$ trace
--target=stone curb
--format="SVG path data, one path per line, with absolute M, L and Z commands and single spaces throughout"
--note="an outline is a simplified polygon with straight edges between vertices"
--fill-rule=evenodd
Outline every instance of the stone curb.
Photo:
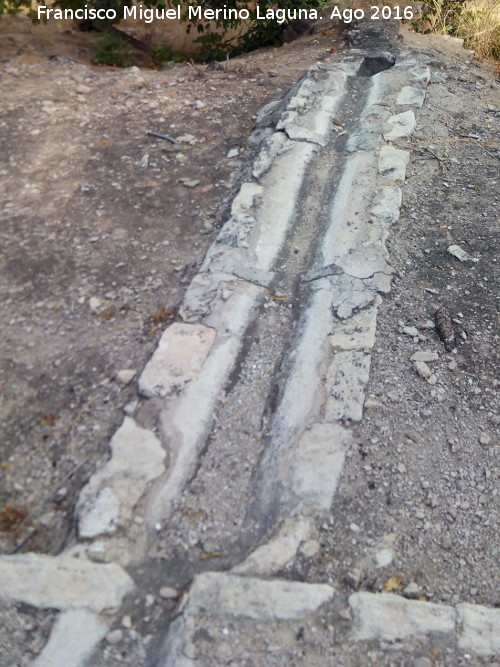
M 479 605 L 459 604 L 454 607 L 426 602 L 409 600 L 387 593 L 377 594 L 361 592 L 349 596 L 349 604 L 353 613 L 353 637 L 356 641 L 369 640 L 397 641 L 410 637 L 421 637 L 439 635 L 455 643 L 460 650 L 471 651 L 481 656 L 499 655 L 500 649 L 500 610 Z
M 208 572 L 195 577 L 181 614 L 171 625 L 157 664 L 172 667 L 182 667 L 197 664 L 195 635 L 200 621 L 210 617 L 243 618 L 257 622 L 305 619 L 324 605 L 329 606 L 339 597 L 330 585 L 283 581 L 279 579 L 264 580 L 256 577 L 245 577 L 224 573 Z M 474 605 L 460 604 L 455 607 L 422 601 L 408 600 L 395 594 L 359 592 L 351 595 L 347 600 L 352 614 L 350 641 L 361 642 L 377 641 L 396 644 L 410 638 L 422 641 L 443 640 L 460 650 L 473 652 L 479 656 L 491 656 L 499 653 L 500 610 Z M 343 624 L 348 617 L 343 616 Z

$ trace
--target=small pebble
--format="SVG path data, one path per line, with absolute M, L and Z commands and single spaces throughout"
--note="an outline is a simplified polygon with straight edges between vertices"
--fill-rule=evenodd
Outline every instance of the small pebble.
M 106 640 L 109 644 L 114 645 L 118 644 L 123 638 L 123 633 L 121 629 L 117 629 L 110 632 L 106 635 Z
M 175 589 L 171 587 L 161 587 L 159 591 L 159 596 L 164 599 L 174 599 L 178 597 L 179 596 L 179 592 Z

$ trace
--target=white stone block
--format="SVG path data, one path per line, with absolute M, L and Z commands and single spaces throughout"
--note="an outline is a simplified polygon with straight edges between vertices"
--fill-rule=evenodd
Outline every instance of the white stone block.
M 314 521 L 309 517 L 299 516 L 285 520 L 277 535 L 268 542 L 255 550 L 241 563 L 232 569 L 232 573 L 239 574 L 267 575 L 277 571 L 293 560 L 301 544 L 310 539 L 315 533 Z
M 347 320 L 336 321 L 332 332 L 329 337 L 330 344 L 336 350 L 371 350 L 375 343 L 376 325 L 376 321 L 378 309 L 377 306 L 371 306 L 354 314 Z
M 414 132 L 416 125 L 416 120 L 413 111 L 407 111 L 393 116 L 388 119 L 384 127 L 383 134 L 385 141 L 392 141 L 401 138 L 409 137 Z
M 33 662 L 33 667 L 82 667 L 87 664 L 94 648 L 107 632 L 112 620 L 85 610 L 72 610 L 59 615 L 53 626 L 49 640 L 40 654 Z
M 362 420 L 366 385 L 369 379 L 370 365 L 370 355 L 359 351 L 337 352 L 330 366 L 327 377 L 328 396 L 325 409 L 325 417 L 329 422 L 349 420 L 357 423 Z
M 412 106 L 418 108 L 422 107 L 425 97 L 425 92 L 420 88 L 409 86 L 405 86 L 407 87 L 402 88 L 398 95 L 397 94 L 396 103 L 397 105 L 401 105 Z
M 458 645 L 461 650 L 468 651 L 472 651 L 482 656 L 495 655 L 500 655 L 500 609 L 489 608 L 484 606 L 463 603 L 456 606 L 460 624 L 460 628 L 458 641 Z
M 280 580 L 268 581 L 252 577 L 246 577 L 223 573 L 207 572 L 196 576 L 190 589 L 188 605 L 185 613 L 196 615 L 227 615 L 251 618 L 263 621 L 269 619 L 295 619 L 314 612 L 323 604 L 332 599 L 335 593 L 333 588 L 324 584 L 311 584 Z
M 389 145 L 386 145 L 381 148 L 379 158 L 378 169 L 380 174 L 390 180 L 396 182 L 402 182 L 405 180 L 406 170 L 409 160 L 409 152 L 401 150 Z
M 158 346 L 152 358 L 146 366 L 139 380 L 139 390 L 145 397 L 163 397 L 179 395 L 187 384 L 193 381 L 199 374 L 214 342 L 216 333 L 214 329 L 197 324 L 190 324 L 174 323 L 163 333 Z
M 378 594 L 360 592 L 349 596 L 349 604 L 353 613 L 353 636 L 355 640 L 378 640 L 389 641 L 400 640 L 410 637 L 422 637 L 428 635 L 441 635 L 448 636 L 450 640 L 454 640 L 456 613 L 452 607 L 425 602 L 408 600 L 396 595 L 386 593 Z
M 104 467 L 94 475 L 80 493 L 77 508 L 79 536 L 86 538 L 112 533 L 120 526 L 125 526 L 132 520 L 134 508 L 146 489 L 148 483 L 162 474 L 166 468 L 163 463 L 165 452 L 160 442 L 152 432 L 139 427 L 131 417 L 125 417 L 123 424 L 115 433 L 110 443 L 111 457 Z
M 98 564 L 67 556 L 54 557 L 38 554 L 28 553 L 14 556 L 0 556 L 0 596 L 5 599 L 23 602 L 37 607 L 67 610 L 74 609 L 86 609 L 97 612 L 105 610 L 114 610 L 120 607 L 123 597 L 133 589 L 134 585 L 132 580 L 122 568 L 114 564 Z

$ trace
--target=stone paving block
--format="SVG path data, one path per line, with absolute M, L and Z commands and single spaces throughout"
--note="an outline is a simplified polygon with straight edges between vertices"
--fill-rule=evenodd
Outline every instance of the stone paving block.
M 33 662 L 33 667 L 79 667 L 86 664 L 91 655 L 94 648 L 107 632 L 112 620 L 85 610 L 72 610 L 60 614 L 53 626 L 49 640 L 41 653 Z
M 296 506 L 293 511 L 311 509 L 318 511 L 326 511 L 330 509 L 342 472 L 345 456 L 345 452 L 352 440 L 352 435 L 350 431 L 337 424 L 317 423 L 303 433 L 297 445 L 284 462 L 282 468 L 287 467 L 287 461 L 290 460 L 289 469 L 285 474 L 280 476 L 291 479 L 290 488 Z
M 465 651 L 472 651 L 480 655 L 500 655 L 500 609 L 489 608 L 484 606 L 463 603 L 456 606 L 459 620 L 459 631 L 458 644 L 459 648 Z
M 123 569 L 114 564 L 98 564 L 83 560 L 66 556 L 55 557 L 39 554 L 28 553 L 12 556 L 0 556 L 0 596 L 4 599 L 27 603 L 37 607 L 66 610 L 77 609 L 86 609 L 96 612 L 118 609 L 125 595 L 132 591 L 134 587 L 133 581 Z
M 412 79 L 416 82 L 421 84 L 424 88 L 427 86 L 430 80 L 430 68 L 427 66 L 417 65 L 419 66 L 412 67 L 408 70 Z
M 329 336 L 329 340 L 332 347 L 336 350 L 371 350 L 375 344 L 376 326 L 376 322 L 378 309 L 377 306 L 372 306 L 354 314 L 347 320 L 336 321 L 332 332 Z
M 263 193 L 263 187 L 253 182 L 250 182 L 241 184 L 240 191 L 234 199 L 231 206 L 231 212 L 233 216 L 246 213 L 255 206 L 259 198 Z
M 379 173 L 394 182 L 402 182 L 405 180 L 406 170 L 409 160 L 409 152 L 398 149 L 388 145 L 381 147 L 378 166 Z
M 184 613 L 192 615 L 229 615 L 263 620 L 270 619 L 290 619 L 299 618 L 315 611 L 322 605 L 333 599 L 335 592 L 333 588 L 324 584 L 312 584 L 280 580 L 266 580 L 223 573 L 208 572 L 195 576 L 190 590 L 188 604 Z
M 370 355 L 357 351 L 348 351 L 346 352 L 339 352 L 335 354 L 329 369 L 326 381 L 328 388 L 328 395 L 325 408 L 325 419 L 331 422 L 348 420 L 354 422 L 362 421 L 365 388 L 369 378 L 370 364 Z
M 166 329 L 152 358 L 146 366 L 139 380 L 139 390 L 145 397 L 165 397 L 180 394 L 187 384 L 197 378 L 215 340 L 216 332 L 212 329 L 203 325 L 175 323 Z
M 385 186 L 378 191 L 370 211 L 371 216 L 379 223 L 388 227 L 392 225 L 399 219 L 402 200 L 402 190 L 398 187 Z
M 391 641 L 403 639 L 410 637 L 422 637 L 428 635 L 438 635 L 447 636 L 450 640 L 454 640 L 456 613 L 453 607 L 425 602 L 408 600 L 393 594 L 376 594 L 364 592 L 353 593 L 349 598 L 349 604 L 353 613 L 353 638 L 358 641 L 363 640 L 376 640 Z
M 314 537 L 316 532 L 314 522 L 310 517 L 299 516 L 285 520 L 276 536 L 254 551 L 241 563 L 232 569 L 231 573 L 238 574 L 267 575 L 276 572 L 282 568 L 289 562 L 293 560 L 301 544 Z
M 396 101 L 396 105 L 402 105 L 413 106 L 419 108 L 422 106 L 425 98 L 425 92 L 421 88 L 417 88 L 412 86 L 405 86 L 401 90 L 397 96 Z
M 111 457 L 104 467 L 95 474 L 81 491 L 77 505 L 78 529 L 80 537 L 88 538 L 115 532 L 119 526 L 125 526 L 133 519 L 133 509 L 143 494 L 149 482 L 161 475 L 165 469 L 164 464 L 165 452 L 160 442 L 153 433 L 138 426 L 133 419 L 126 417 L 122 425 L 115 433 L 110 443 Z
M 402 138 L 409 137 L 414 132 L 416 125 L 416 120 L 413 111 L 408 111 L 392 116 L 388 119 L 384 127 L 383 132 L 384 139 L 387 141 L 391 141 Z

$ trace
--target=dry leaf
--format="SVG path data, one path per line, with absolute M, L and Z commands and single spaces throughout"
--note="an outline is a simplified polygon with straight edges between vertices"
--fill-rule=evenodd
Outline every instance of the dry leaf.
M 58 415 L 54 414 L 55 413 L 48 412 L 48 413 L 43 414 L 40 420 L 40 426 L 53 426 L 59 418 Z
M 222 556 L 223 554 L 220 552 L 209 552 L 211 553 L 203 554 L 204 555 L 200 556 L 200 560 L 202 560 L 202 561 L 214 558 L 218 558 Z
M 393 576 L 388 579 L 385 583 L 383 587 L 383 591 L 388 591 L 401 590 L 403 581 L 403 576 Z

